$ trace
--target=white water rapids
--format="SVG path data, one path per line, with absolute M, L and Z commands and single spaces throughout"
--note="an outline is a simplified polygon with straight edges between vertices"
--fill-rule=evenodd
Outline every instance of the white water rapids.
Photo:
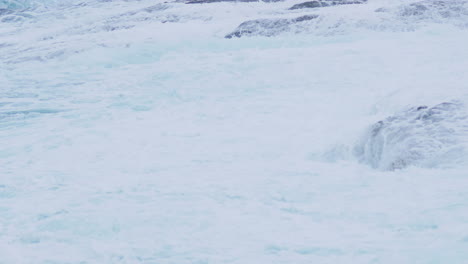
M 462 1 L 369 0 L 365 3 L 290 10 L 292 6 L 306 1 L 252 2 L 228 2 L 201 4 L 157 0 L 125 1 L 38 1 L 0 0 L 0 263 L 147 263 L 162 264 L 361 263 L 468 263 L 468 173 L 466 105 L 468 101 L 468 3 Z M 241 32 L 229 40 L 224 37 L 236 31 Z

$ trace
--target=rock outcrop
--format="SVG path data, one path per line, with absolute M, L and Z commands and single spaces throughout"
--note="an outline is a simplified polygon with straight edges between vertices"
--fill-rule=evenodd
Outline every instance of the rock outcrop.
M 408 19 L 429 19 L 432 21 L 436 22 L 442 19 L 453 18 L 466 18 L 468 15 L 468 1 L 464 0 L 443 1 L 437 0 L 426 0 L 408 4 L 404 4 L 400 6 L 395 10 L 383 8 L 379 8 L 374 11 L 379 12 L 394 12 L 401 17 Z
M 261 19 L 248 21 L 241 23 L 235 31 L 225 36 L 225 38 L 229 38 L 249 36 L 266 36 L 268 37 L 275 36 L 283 32 L 291 30 L 294 25 L 315 19 L 319 16 L 317 15 L 307 15 L 291 19 L 282 18 L 276 19 Z
M 298 4 L 292 6 L 289 10 L 301 9 L 308 8 L 315 8 L 332 6 L 341 5 L 357 4 L 361 4 L 367 2 L 367 0 L 358 0 L 354 1 L 310 1 Z
M 433 107 L 421 106 L 413 108 L 378 122 L 372 126 L 355 149 L 355 154 L 361 162 L 366 163 L 374 168 L 384 170 L 392 170 L 404 168 L 408 166 L 437 167 L 443 164 L 455 162 L 464 156 L 465 149 L 463 140 L 468 134 L 468 116 L 463 105 L 458 102 L 445 102 Z

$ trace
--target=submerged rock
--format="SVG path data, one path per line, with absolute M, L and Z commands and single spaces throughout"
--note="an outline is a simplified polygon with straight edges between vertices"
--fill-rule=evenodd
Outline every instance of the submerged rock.
M 266 36 L 268 37 L 275 36 L 283 32 L 291 30 L 291 27 L 296 24 L 315 19 L 319 16 L 317 15 L 307 15 L 291 19 L 281 18 L 283 19 L 262 19 L 247 21 L 239 25 L 237 29 L 233 32 L 225 36 L 225 38 L 241 37 L 246 36 L 255 36 L 253 35 L 262 36 Z
M 315 8 L 332 6 L 341 5 L 358 4 L 362 4 L 368 1 L 366 0 L 359 0 L 355 1 L 311 1 L 298 4 L 295 5 L 288 9 L 291 10 L 309 8 Z
M 378 122 L 371 127 L 362 140 L 355 148 L 355 154 L 360 161 L 368 164 L 376 169 L 389 170 L 401 169 L 408 166 L 437 167 L 442 164 L 456 162 L 464 156 L 465 149 L 463 142 L 464 138 L 468 135 L 468 117 L 462 104 L 457 102 L 445 102 L 433 107 L 421 106 L 412 108 L 394 116 L 389 117 L 382 121 Z

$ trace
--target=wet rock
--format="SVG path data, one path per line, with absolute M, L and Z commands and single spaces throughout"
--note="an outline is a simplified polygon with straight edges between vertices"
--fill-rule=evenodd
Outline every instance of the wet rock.
M 319 16 L 315 15 L 307 15 L 291 19 L 261 19 L 248 21 L 241 23 L 235 31 L 225 36 L 225 38 L 241 37 L 248 36 L 255 36 L 253 35 L 262 36 L 266 36 L 268 37 L 275 36 L 283 32 L 291 30 L 292 26 L 296 24 L 315 19 Z
M 423 17 L 434 18 L 441 17 L 445 18 L 454 17 L 458 17 L 462 15 L 468 15 L 468 1 L 461 0 L 447 1 L 429 0 L 425 0 L 427 1 L 422 1 L 401 6 L 399 14 L 404 17 Z
M 362 140 L 355 148 L 355 154 L 361 162 L 366 163 L 374 168 L 384 170 L 391 170 L 402 169 L 409 166 L 432 167 L 436 167 L 456 161 L 464 156 L 465 150 L 463 142 L 464 138 L 468 135 L 468 116 L 462 103 L 455 102 L 445 102 L 433 107 L 421 106 L 412 108 L 408 110 L 390 117 L 378 122 L 371 127 Z
M 368 1 L 366 0 L 361 0 L 357 1 L 311 1 L 298 4 L 295 5 L 288 9 L 291 10 L 309 8 L 315 8 L 332 6 L 341 5 L 358 4 L 362 4 Z
M 302 16 L 292 19 L 291 22 L 296 23 L 306 21 L 312 20 L 318 17 L 318 15 L 305 15 L 303 16 Z
M 298 4 L 295 5 L 288 9 L 292 10 L 296 9 L 311 8 L 315 8 L 320 7 L 327 6 L 330 4 L 320 1 L 309 1 L 311 2 L 306 2 Z
M 419 3 L 413 3 L 403 9 L 401 14 L 404 16 L 410 16 L 421 15 L 425 13 L 428 9 L 428 7 L 423 4 Z

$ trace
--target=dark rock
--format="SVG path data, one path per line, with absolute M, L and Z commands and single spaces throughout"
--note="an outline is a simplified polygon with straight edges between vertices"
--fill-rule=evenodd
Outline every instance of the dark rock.
M 311 8 L 316 8 L 330 5 L 327 3 L 325 3 L 321 1 L 309 1 L 311 2 L 306 2 L 298 4 L 295 5 L 288 9 L 292 10 L 296 9 Z
M 457 102 L 445 102 L 430 108 L 426 106 L 415 107 L 403 112 L 380 121 L 373 125 L 366 134 L 361 142 L 355 147 L 355 153 L 361 162 L 367 163 L 374 168 L 385 170 L 390 170 L 401 169 L 409 166 L 436 167 L 440 164 L 454 161 L 462 156 L 465 151 L 463 145 L 457 144 L 468 135 L 468 116 L 462 104 Z
M 303 15 L 305 16 L 298 17 L 291 20 L 293 22 L 301 22 L 315 19 L 319 16 L 317 15 Z
M 462 0 L 445 1 L 433 0 L 426 0 L 407 5 L 403 5 L 400 9 L 400 15 L 404 17 L 422 17 L 435 18 L 440 17 L 447 18 L 454 17 L 467 16 L 468 12 L 467 7 L 468 1 Z
M 291 10 L 309 8 L 315 8 L 332 6 L 341 5 L 358 4 L 362 4 L 368 1 L 366 0 L 360 0 L 356 1 L 311 1 L 298 4 L 295 5 L 288 9 Z
M 225 36 L 225 38 L 241 37 L 246 36 L 252 36 L 254 35 L 271 37 L 290 30 L 292 25 L 303 22 L 315 19 L 319 16 L 316 15 L 307 15 L 291 19 L 261 19 L 248 21 L 241 23 L 235 31 Z

